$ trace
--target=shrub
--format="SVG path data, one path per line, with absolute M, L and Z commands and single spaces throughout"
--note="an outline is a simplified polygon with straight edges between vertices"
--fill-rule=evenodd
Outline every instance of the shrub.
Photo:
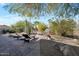
M 73 35 L 73 33 L 76 23 L 73 19 L 60 19 L 62 20 L 57 20 L 51 21 L 53 20 L 49 21 L 49 28 L 51 31 L 52 32 L 59 35 L 64 35 L 62 36 L 67 35 Z

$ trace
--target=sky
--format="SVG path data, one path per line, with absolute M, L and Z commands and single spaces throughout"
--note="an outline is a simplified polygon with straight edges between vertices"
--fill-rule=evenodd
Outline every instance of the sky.
M 0 4 L 0 25 L 10 25 L 16 23 L 18 21 L 22 20 L 22 18 L 16 15 L 12 14 L 11 14 L 6 10 L 3 8 L 4 4 Z
M 2 3 L 0 3 L 0 25 L 10 25 L 14 24 L 19 21 L 24 20 L 22 21 L 26 20 L 21 17 L 15 14 L 11 14 L 6 10 L 2 7 L 6 4 Z M 47 24 L 48 20 L 52 18 L 52 16 L 48 17 L 50 16 L 41 16 L 40 19 L 35 19 L 37 20 L 33 19 L 32 18 L 32 22 L 37 21 L 35 20 L 40 21 L 44 23 Z M 79 16 L 76 17 L 78 20 Z
M 14 24 L 19 21 L 23 20 L 23 21 L 25 20 L 21 17 L 15 14 L 11 14 L 6 10 L 2 7 L 6 4 L 1 3 L 3 4 L 0 4 L 0 25 L 10 25 Z M 40 18 L 41 20 L 36 19 L 36 20 L 34 19 L 33 18 L 32 22 L 37 21 L 35 20 L 43 22 L 47 24 L 48 19 L 52 18 L 50 17 L 42 17 Z

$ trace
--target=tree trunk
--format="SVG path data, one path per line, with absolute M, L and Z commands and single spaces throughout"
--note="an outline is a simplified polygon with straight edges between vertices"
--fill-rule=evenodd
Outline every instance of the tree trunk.
M 25 21 L 26 22 L 25 30 L 25 31 L 29 36 L 31 32 L 31 25 L 27 22 L 27 18 Z M 30 22 L 32 21 L 30 20 L 29 18 Z M 28 24 L 28 27 L 26 27 L 27 26 Z

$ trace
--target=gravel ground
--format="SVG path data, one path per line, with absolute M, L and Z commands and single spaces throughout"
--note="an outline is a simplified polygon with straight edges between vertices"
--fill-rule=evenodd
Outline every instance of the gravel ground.
M 28 55 L 26 56 L 31 55 L 35 55 L 35 56 L 40 54 L 40 49 L 39 46 L 40 48 L 39 43 L 40 42 L 32 41 L 32 43 L 28 43 L 26 42 L 25 44 L 23 40 L 19 40 L 12 38 L 10 38 L 6 36 L 0 36 L 0 55 L 4 55 L 7 56 L 5 55 L 10 56 L 23 56 L 21 55 L 25 56 Z
M 41 55 L 48 56 L 79 56 L 79 47 L 65 44 L 53 41 L 48 40 L 44 40 L 44 39 L 40 41 L 40 55 L 43 56 Z
M 63 43 L 54 41 L 52 40 L 50 40 L 46 37 L 42 35 L 42 36 L 37 35 L 36 37 L 39 39 L 30 40 L 32 41 L 29 43 L 26 42 L 25 44 L 23 40 L 19 40 L 9 37 L 6 35 L 0 35 L 0 56 L 79 56 L 79 47 L 78 46 L 74 46 L 66 44 L 63 44 L 68 42 L 68 40 Z

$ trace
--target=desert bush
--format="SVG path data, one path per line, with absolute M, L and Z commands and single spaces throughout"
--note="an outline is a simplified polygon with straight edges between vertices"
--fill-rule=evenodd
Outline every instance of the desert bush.
M 36 27 L 39 32 L 44 32 L 45 31 L 47 27 L 44 23 L 36 21 L 34 26 Z
M 53 20 L 55 21 L 51 20 L 49 22 L 49 29 L 54 33 L 58 35 L 64 35 L 62 36 L 67 35 L 73 35 L 73 33 L 76 23 L 73 19 L 62 19 L 60 20 Z

